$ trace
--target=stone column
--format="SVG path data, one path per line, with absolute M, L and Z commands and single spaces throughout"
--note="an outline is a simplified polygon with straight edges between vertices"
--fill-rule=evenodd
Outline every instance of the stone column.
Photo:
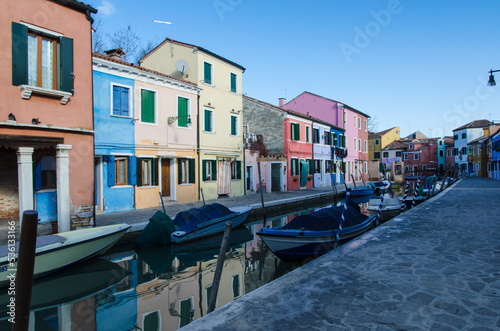
M 57 210 L 58 232 L 65 232 L 70 231 L 71 225 L 71 218 L 69 180 L 69 151 L 73 147 L 70 145 L 66 145 L 58 144 L 56 147 L 56 167 L 57 189 Z
M 19 147 L 17 152 L 18 166 L 18 183 L 19 205 L 19 213 L 20 227 L 22 220 L 23 212 L 26 210 L 30 210 L 34 209 L 34 202 L 33 179 L 33 161 L 32 156 L 35 148 L 29 147 Z

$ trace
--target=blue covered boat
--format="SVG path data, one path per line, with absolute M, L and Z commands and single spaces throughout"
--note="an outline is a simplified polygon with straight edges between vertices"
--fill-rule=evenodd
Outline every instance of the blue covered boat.
M 217 203 L 214 203 L 209 205 L 205 205 L 198 208 L 192 208 L 186 211 L 178 213 L 173 220 L 173 224 L 178 229 L 171 234 L 171 243 L 182 243 L 191 241 L 218 233 L 223 232 L 225 227 L 225 222 L 231 222 L 233 229 L 244 222 L 252 209 L 252 207 L 245 206 L 229 207 L 229 208 Z
M 361 213 L 358 206 L 354 203 L 347 202 L 347 207 L 345 213 L 341 231 L 339 231 L 339 225 L 341 221 L 344 207 L 332 207 L 324 208 L 309 214 L 299 216 L 283 226 L 271 228 L 263 228 L 257 233 L 275 255 L 283 261 L 299 261 L 304 259 L 317 257 L 326 253 L 334 248 L 336 243 L 343 243 L 363 233 L 372 228 L 377 216 L 366 216 Z M 337 234 L 340 236 L 337 240 Z
M 372 186 L 368 185 L 369 186 L 357 186 L 353 188 L 351 188 L 351 201 L 352 201 L 359 204 L 368 202 L 374 195 L 374 189 Z

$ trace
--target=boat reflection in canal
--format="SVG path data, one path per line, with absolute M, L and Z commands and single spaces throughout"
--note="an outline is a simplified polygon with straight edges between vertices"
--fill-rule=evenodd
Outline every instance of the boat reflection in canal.
M 105 256 L 57 273 L 49 278 L 45 277 L 35 281 L 30 320 L 35 325 L 34 330 L 146 330 L 175 330 L 207 314 L 208 306 L 222 235 L 185 245 L 178 245 L 155 247 L 147 249 L 122 251 Z M 223 306 L 301 265 L 282 262 L 273 255 L 255 234 L 263 225 L 261 221 L 246 224 L 232 230 L 219 287 L 216 308 Z M 309 211 L 304 211 L 268 220 L 267 226 L 277 226 L 285 224 L 295 217 Z M 5 295 L 1 300 L 5 319 L 0 321 L 0 329 L 10 329 L 11 325 L 7 320 L 6 308 L 9 298 Z M 90 271 L 86 272 L 81 270 L 85 265 Z

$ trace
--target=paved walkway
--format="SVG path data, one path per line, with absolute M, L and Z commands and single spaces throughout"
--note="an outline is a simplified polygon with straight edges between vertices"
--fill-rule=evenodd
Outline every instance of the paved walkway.
M 299 268 L 186 326 L 184 330 L 482 330 L 500 330 L 500 181 L 472 177 L 459 182 L 441 194 L 373 230 L 361 237 Z

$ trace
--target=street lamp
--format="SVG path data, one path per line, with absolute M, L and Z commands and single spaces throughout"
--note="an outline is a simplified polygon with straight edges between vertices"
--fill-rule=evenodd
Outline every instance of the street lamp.
M 496 83 L 494 79 L 493 73 L 495 72 L 499 72 L 500 70 L 491 70 L 491 68 L 489 72 L 490 74 L 489 79 L 487 85 L 488 86 L 496 86 Z

